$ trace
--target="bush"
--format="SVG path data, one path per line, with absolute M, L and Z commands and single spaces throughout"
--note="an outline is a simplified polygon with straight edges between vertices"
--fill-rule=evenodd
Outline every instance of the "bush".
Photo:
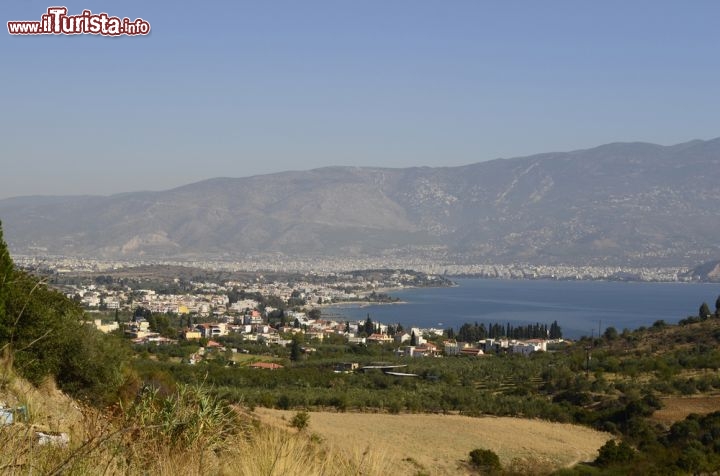
M 124 412 L 126 426 L 136 428 L 136 433 L 145 436 L 149 440 L 177 450 L 212 449 L 219 445 L 229 436 L 237 432 L 237 418 L 235 413 L 202 385 L 190 385 L 180 384 L 174 393 L 165 396 L 161 395 L 157 388 L 145 387 L 140 391 L 136 399 Z
M 290 409 L 291 405 L 290 397 L 285 394 L 283 394 L 278 397 L 277 404 L 277 408 L 285 410 Z
M 37 279 L 23 272 L 15 271 L 8 280 L 2 284 L 3 289 L 5 317 L 0 322 L 0 345 L 14 355 L 16 368 L 21 375 L 37 385 L 48 375 L 57 376 L 60 372 L 60 368 L 65 362 L 65 358 L 72 349 L 72 344 L 67 344 L 81 328 L 80 320 L 83 313 L 77 305 L 60 294 L 48 289 Z
M 599 454 L 594 463 L 601 467 L 607 467 L 614 464 L 628 462 L 634 458 L 635 452 L 627 443 L 623 442 L 616 444 L 615 440 L 609 440 L 606 444 L 601 447 L 599 451 Z
M 113 402 L 124 379 L 124 365 L 130 358 L 127 344 L 112 336 L 104 336 L 92 326 L 83 322 L 83 311 L 77 304 L 60 293 L 49 289 L 44 282 L 22 271 L 15 269 L 2 237 L 0 228 L 0 351 L 11 357 L 16 371 L 23 377 L 37 385 L 50 375 L 56 380 L 60 388 L 75 397 L 100 405 Z
M 485 449 L 473 449 L 469 454 L 471 465 L 485 472 L 490 473 L 501 471 L 501 466 L 499 458 L 497 454 L 491 450 Z
M 290 423 L 291 426 L 298 429 L 300 431 L 304 430 L 308 426 L 310 417 L 308 413 L 304 411 L 300 411 L 295 414 L 291 420 Z

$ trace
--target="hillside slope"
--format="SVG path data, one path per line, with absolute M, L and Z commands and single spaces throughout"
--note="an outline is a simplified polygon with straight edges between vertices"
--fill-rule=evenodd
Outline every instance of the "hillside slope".
M 612 435 L 577 425 L 536 420 L 505 417 L 489 417 L 478 418 L 456 415 L 406 414 L 401 415 L 321 412 L 310 412 L 309 430 L 318 434 L 348 454 L 358 451 L 385 452 L 394 464 L 392 473 L 402 475 L 431 474 L 477 474 L 462 464 L 472 449 L 479 448 L 491 449 L 498 454 L 503 467 L 512 468 L 521 474 L 547 474 L 554 470 L 582 461 L 593 461 L 597 456 L 597 451 Z M 292 417 L 292 412 L 262 408 L 256 410 L 263 421 L 281 427 Z
M 720 251 L 720 139 L 667 146 L 641 143 L 609 144 L 592 149 L 485 162 L 459 167 L 394 169 L 334 167 L 253 177 L 212 179 L 161 192 L 136 192 L 103 197 L 24 197 L 0 200 L 0 218 L 7 224 L 8 240 L 15 253 L 38 252 L 83 256 L 127 258 L 153 257 L 230 258 L 260 253 L 280 253 L 308 256 L 376 256 L 408 249 L 421 256 L 428 252 L 462 261 L 524 261 L 542 264 L 565 263 L 574 264 L 691 265 L 719 257 Z

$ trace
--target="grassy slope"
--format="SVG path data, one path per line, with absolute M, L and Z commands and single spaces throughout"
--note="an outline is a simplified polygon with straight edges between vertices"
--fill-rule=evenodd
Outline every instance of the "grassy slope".
M 597 455 L 597 451 L 611 436 L 582 426 L 518 418 L 494 417 L 475 418 L 456 415 L 407 414 L 401 415 L 349 413 L 311 412 L 308 430 L 319 435 L 326 441 L 348 454 L 368 450 L 390 458 L 395 474 L 416 474 L 420 471 L 432 474 L 455 474 L 467 472 L 463 462 L 473 448 L 484 448 L 496 451 L 504 467 L 514 467 L 524 473 L 537 471 L 541 473 L 581 461 L 593 460 Z M 294 412 L 260 408 L 255 411 L 265 423 L 286 428 Z
M 654 420 L 669 426 L 676 422 L 684 419 L 691 414 L 696 414 L 703 415 L 714 412 L 720 411 L 720 395 L 702 395 L 698 396 L 668 397 L 662 398 L 663 408 L 654 412 L 651 418 Z
M 121 475 L 150 474 L 174 476 L 179 475 L 204 475 L 253 476 L 260 474 L 271 476 L 299 476 L 361 474 L 372 476 L 383 476 L 391 472 L 389 459 L 380 457 L 376 454 L 342 454 L 305 434 L 298 434 L 286 427 L 280 428 L 253 423 L 251 417 L 244 412 L 240 412 L 238 423 L 239 432 L 224 437 L 211 447 L 202 442 L 178 448 L 171 447 L 167 441 L 157 440 L 156 435 L 145 426 L 136 427 L 138 421 L 126 421 L 87 407 L 82 408 L 72 399 L 56 389 L 50 380 L 38 389 L 6 369 L 0 389 L 0 401 L 9 406 L 26 405 L 30 410 L 29 421 L 0 427 L 0 474 L 30 474 Z M 34 431 L 61 431 L 70 434 L 69 446 L 38 446 Z M 193 412 L 198 409 L 193 407 L 183 409 Z

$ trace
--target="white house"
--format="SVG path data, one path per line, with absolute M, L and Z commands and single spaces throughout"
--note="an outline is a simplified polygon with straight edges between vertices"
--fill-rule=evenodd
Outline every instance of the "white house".
M 461 347 L 456 340 L 447 340 L 444 344 L 444 350 L 446 355 L 451 356 L 459 355 Z

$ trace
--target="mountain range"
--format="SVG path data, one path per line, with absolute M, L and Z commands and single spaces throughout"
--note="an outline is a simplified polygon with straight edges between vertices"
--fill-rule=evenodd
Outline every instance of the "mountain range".
M 376 168 L 334 167 L 240 178 L 215 178 L 160 192 L 136 192 L 105 196 L 30 196 L 0 200 L 0 219 L 12 252 L 23 254 L 60 254 L 70 256 L 129 259 L 144 258 L 231 259 L 270 253 L 293 256 L 356 257 L 403 253 L 462 262 L 524 262 L 536 264 L 654 265 L 689 266 L 720 257 L 720 138 L 706 141 L 697 140 L 671 146 L 642 143 L 613 143 L 590 149 L 487 161 L 459 167 Z

